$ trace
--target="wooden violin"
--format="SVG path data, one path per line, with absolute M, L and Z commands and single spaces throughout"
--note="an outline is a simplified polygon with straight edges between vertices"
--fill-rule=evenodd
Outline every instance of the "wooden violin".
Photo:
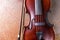
M 20 40 L 55 40 L 55 36 L 53 28 L 53 25 L 49 23 L 47 18 L 47 14 L 50 8 L 50 0 L 25 0 L 24 4 L 25 2 L 25 6 L 27 14 L 29 14 L 30 18 L 30 22 L 28 26 L 27 27 L 23 27 L 24 23 L 20 24 L 23 26 L 21 26 L 22 28 L 21 29 L 20 36 Z M 23 16 L 24 18 L 25 13 Z M 23 23 L 23 18 L 22 21 Z M 24 12 L 23 11 L 23 13 L 24 13 Z

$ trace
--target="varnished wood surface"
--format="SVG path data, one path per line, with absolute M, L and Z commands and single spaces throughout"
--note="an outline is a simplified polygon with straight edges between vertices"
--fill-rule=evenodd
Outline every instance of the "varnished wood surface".
M 19 29 L 20 24 L 19 21 L 20 23 L 21 11 L 21 1 L 19 0 L 0 0 L 0 40 L 17 40 L 17 37 Z M 55 24 L 54 29 L 56 33 L 56 38 L 54 39 L 59 40 L 60 40 L 60 30 L 59 32 L 60 28 L 60 3 L 59 5 L 60 1 L 60 0 L 53 0 L 54 3 L 53 4 L 52 12 L 53 11 L 52 13 L 54 13 L 50 15 L 49 13 L 50 16 L 49 17 L 50 22 L 53 23 Z M 26 24 L 24 25 L 26 25 L 29 18 L 27 18 Z M 56 2 L 56 3 L 55 4 L 55 2 Z M 18 4 L 18 5 L 17 6 L 17 4 Z M 56 5 L 56 6 L 55 7 L 55 5 Z M 27 16 L 26 15 L 26 17 L 27 17 Z M 14 17 L 15 17 L 15 18 L 14 19 Z M 58 19 L 58 20 L 57 21 L 57 19 Z M 52 19 L 52 22 L 51 21 Z

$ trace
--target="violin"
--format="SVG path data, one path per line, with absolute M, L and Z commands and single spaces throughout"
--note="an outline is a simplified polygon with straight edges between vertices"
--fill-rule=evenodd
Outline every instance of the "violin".
M 55 40 L 55 35 L 53 27 L 54 26 L 50 23 L 49 22 L 47 16 L 48 12 L 50 8 L 51 2 L 50 4 L 50 0 L 24 0 L 24 5 L 25 8 L 22 10 L 24 10 L 25 10 L 25 9 L 26 8 L 26 12 L 28 15 L 29 13 L 30 19 L 30 21 L 28 26 L 26 28 L 24 25 L 24 20 L 23 16 L 24 18 L 25 13 L 23 12 L 22 17 L 23 19 L 22 19 L 21 23 L 22 21 L 21 25 L 21 29 L 20 32 L 21 30 L 20 35 L 20 39 L 18 40 Z M 24 14 L 24 15 L 23 15 L 23 14 Z

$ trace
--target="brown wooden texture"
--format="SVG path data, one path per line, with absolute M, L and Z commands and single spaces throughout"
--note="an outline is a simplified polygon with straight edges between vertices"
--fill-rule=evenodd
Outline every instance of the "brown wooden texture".
M 43 37 L 44 40 L 55 40 L 55 34 L 54 34 L 53 26 L 49 27 L 49 25 L 45 23 L 45 25 L 44 26 L 39 26 L 38 28 L 37 26 L 33 25 L 33 22 L 31 23 L 32 24 L 32 29 L 27 29 L 25 30 L 25 34 L 24 34 L 24 40 L 37 40 L 37 37 L 36 37 L 36 32 L 38 32 L 41 31 L 44 32 L 44 36 Z M 35 19 L 34 20 L 35 22 L 46 22 L 44 18 L 45 18 L 45 15 L 42 15 L 42 16 L 34 16 L 35 13 L 35 0 L 26 0 L 26 7 L 29 15 L 30 14 L 30 17 L 34 17 Z M 42 3 L 43 6 L 42 6 L 43 10 L 42 10 L 42 14 L 44 13 L 45 14 L 47 13 L 50 7 L 50 0 L 43 0 Z M 29 27 L 29 24 L 28 27 Z M 32 15 L 32 16 L 31 15 Z M 43 16 L 43 17 L 42 17 Z M 41 17 L 42 17 L 42 18 Z M 40 20 L 39 19 L 40 19 Z
M 20 16 L 18 18 L 20 18 L 21 17 L 21 1 L 20 0 L 18 0 L 18 2 L 17 2 L 17 0 L 0 0 L 0 4 L 2 4 L 0 6 L 1 9 L 0 9 L 0 40 L 17 40 L 17 35 L 18 35 L 19 26 L 18 25 L 19 24 L 17 20 L 11 17 L 11 16 L 14 16 L 15 17 L 15 16 L 18 16 L 20 12 Z M 51 24 L 52 23 L 55 24 L 54 29 L 56 34 L 55 35 L 56 35 L 56 40 L 60 40 L 60 0 L 53 0 L 53 2 L 52 2 L 53 6 L 52 6 L 52 13 L 51 14 L 49 14 L 49 19 Z M 25 25 L 28 24 L 27 21 L 29 21 L 29 18 L 27 18 L 29 15 L 26 16 L 26 18 L 27 20 L 25 20 L 26 23 L 25 23 Z M 19 7 L 18 8 L 16 6 L 11 6 L 15 4 L 17 5 L 18 3 Z M 6 7 L 10 5 L 10 7 L 13 7 L 13 9 L 10 10 L 10 8 L 8 7 Z M 12 19 L 14 19 L 15 21 L 11 21 Z M 12 11 L 12 10 L 15 10 L 15 12 Z M 4 9 L 7 8 L 8 10 Z M 17 12 L 16 10 L 18 10 L 18 13 Z M 9 20 L 11 23 L 9 23 Z M 4 7 L 4 5 L 6 6 Z M 15 7 L 17 8 L 15 9 Z M 9 15 L 11 15 L 10 17 Z M 16 22 L 18 23 L 16 24 Z M 18 14 L 18 15 L 15 14 Z M 9 17 L 7 18 L 7 17 Z M 57 19 L 59 19 L 57 20 Z M 5 4 L 6 3 L 6 4 Z M 12 3 L 12 4 L 11 4 Z M 1 6 L 2 5 L 2 6 Z M 10 18 L 11 18 L 11 19 Z M 20 19 L 19 19 L 20 20 Z M 11 24 L 12 23 L 12 24 Z

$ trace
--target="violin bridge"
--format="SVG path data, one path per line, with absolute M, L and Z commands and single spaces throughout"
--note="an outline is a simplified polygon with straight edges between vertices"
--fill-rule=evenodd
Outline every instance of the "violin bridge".
M 34 25 L 37 26 L 44 26 L 46 24 L 43 22 L 35 22 Z

